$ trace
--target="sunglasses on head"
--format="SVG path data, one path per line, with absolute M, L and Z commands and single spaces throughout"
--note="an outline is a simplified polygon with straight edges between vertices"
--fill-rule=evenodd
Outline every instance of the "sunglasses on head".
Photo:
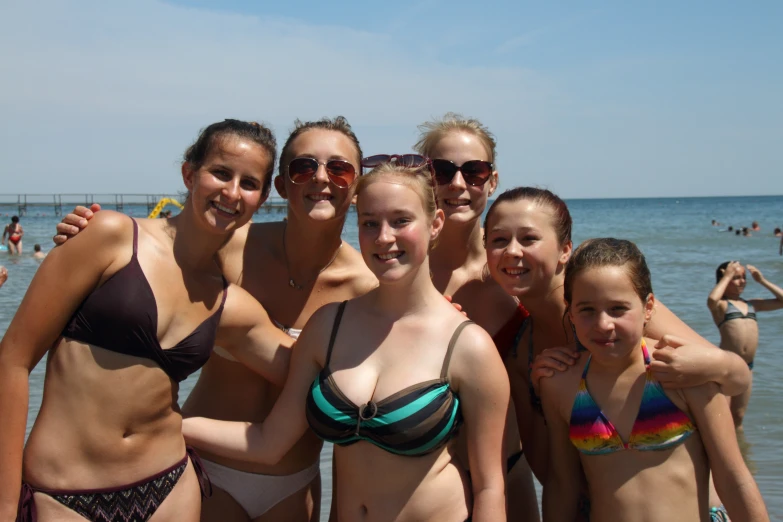
M 483 186 L 490 178 L 493 171 L 493 164 L 487 161 L 475 160 L 468 161 L 459 166 L 451 161 L 443 159 L 433 159 L 431 162 L 437 184 L 442 185 L 446 185 L 450 183 L 458 171 L 462 173 L 462 177 L 468 185 L 475 186 Z
M 355 168 L 350 162 L 343 160 L 333 159 L 326 162 L 320 162 L 313 158 L 308 157 L 294 158 L 289 164 L 288 169 L 288 176 L 291 181 L 296 184 L 304 184 L 311 180 L 315 175 L 320 165 L 324 165 L 329 180 L 338 187 L 345 188 L 351 186 L 357 177 Z
M 392 155 L 382 154 L 368 157 L 363 159 L 361 164 L 363 168 L 371 169 L 383 164 L 387 163 L 413 169 L 427 168 L 431 186 L 434 194 L 436 188 L 432 163 L 428 157 L 416 154 Z
M 431 169 L 431 162 L 427 157 L 416 154 L 407 154 L 399 155 L 395 154 L 391 155 L 385 154 L 381 154 L 368 157 L 362 160 L 362 167 L 371 169 L 385 163 L 389 163 L 408 168 L 416 168 L 427 167 Z

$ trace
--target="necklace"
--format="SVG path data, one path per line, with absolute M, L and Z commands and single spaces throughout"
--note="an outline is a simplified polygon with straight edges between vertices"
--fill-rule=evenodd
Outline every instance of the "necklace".
M 342 241 L 334 253 L 331 259 L 318 271 L 314 277 L 300 285 L 294 279 L 291 275 L 287 253 L 286 242 L 285 240 L 287 228 L 287 222 L 285 222 L 283 236 L 283 250 L 287 273 L 289 277 L 288 284 L 290 287 L 300 291 L 315 281 L 319 275 L 325 271 L 335 260 L 342 246 Z

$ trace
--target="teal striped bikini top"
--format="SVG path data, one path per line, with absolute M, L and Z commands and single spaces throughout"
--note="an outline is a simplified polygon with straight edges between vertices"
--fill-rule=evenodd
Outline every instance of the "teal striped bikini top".
M 410 386 L 376 402 L 371 400 L 359 407 L 343 394 L 334 381 L 329 365 L 334 344 L 346 303 L 339 305 L 331 335 L 324 368 L 313 383 L 307 396 L 306 415 L 310 427 L 320 438 L 341 446 L 346 446 L 363 440 L 394 454 L 409 456 L 421 456 L 435 451 L 446 445 L 456 432 L 462 421 L 458 396 L 452 390 L 446 378 L 449 363 L 454 346 L 460 333 L 471 321 L 465 321 L 458 326 L 449 343 L 439 378 Z

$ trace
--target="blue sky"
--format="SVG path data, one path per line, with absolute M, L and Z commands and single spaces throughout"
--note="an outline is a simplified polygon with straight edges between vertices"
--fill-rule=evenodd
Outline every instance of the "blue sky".
M 496 134 L 502 189 L 524 184 L 546 186 L 566 198 L 783 194 L 783 66 L 782 2 L 734 2 L 457 2 L 444 0 L 319 2 L 300 0 L 273 2 L 186 0 L 170 1 L 38 0 L 0 3 L 0 93 L 0 192 L 175 192 L 181 189 L 178 159 L 202 126 L 227 117 L 266 121 L 283 142 L 295 118 L 311 119 L 342 114 L 352 123 L 367 154 L 409 151 L 417 136 L 416 125 L 451 110 L 481 119 Z

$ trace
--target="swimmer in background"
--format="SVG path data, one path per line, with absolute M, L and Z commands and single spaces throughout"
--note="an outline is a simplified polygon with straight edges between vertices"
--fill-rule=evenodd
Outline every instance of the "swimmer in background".
M 767 281 L 759 270 L 751 265 L 746 265 L 754 280 L 769 290 L 776 297 L 772 299 L 753 299 L 747 301 L 741 297 L 746 285 L 745 268 L 737 261 L 728 261 L 721 264 L 716 271 L 716 285 L 708 296 L 707 304 L 721 335 L 720 348 L 737 354 L 745 360 L 751 370 L 753 369 L 754 359 L 758 345 L 758 329 L 756 312 L 777 310 L 783 308 L 783 289 Z M 752 383 L 752 371 L 751 374 L 751 384 L 744 393 L 731 398 L 731 410 L 737 429 L 742 429 L 742 423 L 751 393 Z
M 716 220 L 714 218 L 711 222 L 711 225 L 714 226 L 721 226 L 722 224 Z
M 751 232 L 747 227 L 743 227 L 742 230 L 742 235 L 745 237 L 750 237 L 752 236 Z
M 22 238 L 24 234 L 23 228 L 19 223 L 19 216 L 12 216 L 11 223 L 5 227 L 2 238 L 2 242 L 5 243 L 7 236 L 8 240 L 7 245 L 9 254 L 14 255 L 21 255 L 22 251 Z
M 33 258 L 38 259 L 43 259 L 48 255 L 44 252 L 43 252 L 40 244 L 35 244 L 34 247 L 34 252 L 32 256 Z
M 773 233 L 774 237 L 782 237 L 783 235 L 783 233 L 780 228 L 775 228 Z
M 751 227 L 752 230 L 755 231 L 759 231 L 761 230 L 758 222 L 757 221 L 753 221 Z
M 0 265 L 0 287 L 2 287 L 7 280 L 8 276 L 8 272 L 6 268 L 4 266 Z

